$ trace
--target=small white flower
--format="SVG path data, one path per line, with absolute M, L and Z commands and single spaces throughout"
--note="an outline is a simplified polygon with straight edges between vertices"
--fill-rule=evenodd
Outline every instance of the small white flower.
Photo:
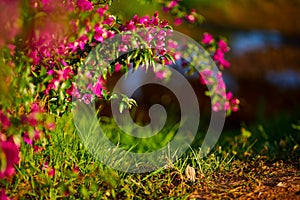
M 186 173 L 187 178 L 193 183 L 195 182 L 196 177 L 196 173 L 194 168 L 188 165 L 185 171 Z

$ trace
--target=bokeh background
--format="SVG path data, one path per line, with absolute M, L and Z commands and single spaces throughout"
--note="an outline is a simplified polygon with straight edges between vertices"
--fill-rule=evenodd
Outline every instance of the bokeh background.
M 226 121 L 225 129 L 240 129 L 241 126 L 269 122 L 270 126 L 274 125 L 280 127 L 277 131 L 285 131 L 287 125 L 290 129 L 291 125 L 297 123 L 300 118 L 300 108 L 299 104 L 300 96 L 300 23 L 297 16 L 300 9 L 300 0 L 220 0 L 216 1 L 202 0 L 181 1 L 186 8 L 190 9 L 194 8 L 205 17 L 204 23 L 196 26 L 185 23 L 173 28 L 192 37 L 199 42 L 203 32 L 209 32 L 216 36 L 223 36 L 227 38 L 231 49 L 228 58 L 231 63 L 231 68 L 224 74 L 228 89 L 233 91 L 236 96 L 241 99 L 240 111 L 231 115 Z M 129 1 L 115 1 L 112 8 L 112 12 L 121 13 L 122 20 L 128 20 L 135 14 L 143 15 L 147 14 L 151 16 L 157 10 L 159 10 L 161 18 L 165 18 L 171 22 L 175 19 L 167 13 L 164 13 L 159 6 L 148 1 L 134 0 Z M 130 9 L 123 9 L 125 6 Z

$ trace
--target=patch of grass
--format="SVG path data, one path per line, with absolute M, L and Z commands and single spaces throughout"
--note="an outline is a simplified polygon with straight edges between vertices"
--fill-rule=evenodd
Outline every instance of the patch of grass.
M 197 148 L 191 148 L 177 161 L 150 173 L 138 174 L 127 173 L 115 170 L 103 165 L 92 156 L 83 145 L 75 129 L 71 115 L 65 115 L 57 120 L 56 131 L 47 134 L 35 144 L 42 150 L 36 152 L 28 144 L 22 144 L 21 151 L 22 160 L 17 169 L 17 174 L 12 178 L 0 180 L 0 187 L 4 188 L 12 199 L 141 199 L 170 199 L 211 198 L 221 199 L 242 197 L 247 194 L 258 195 L 261 186 L 272 187 L 270 182 L 275 180 L 274 185 L 278 184 L 283 176 L 276 179 L 278 170 L 283 173 L 287 172 L 291 176 L 295 177 L 300 176 L 299 169 L 294 166 L 299 165 L 295 155 L 290 157 L 293 161 L 290 165 L 282 161 L 270 162 L 274 151 L 270 150 L 272 145 L 280 153 L 280 144 L 270 142 L 269 138 L 264 140 L 256 136 L 264 133 L 268 135 L 272 129 L 262 124 L 262 128 L 245 127 L 240 133 L 234 136 L 225 134 L 209 155 L 204 158 L 201 157 L 201 150 Z M 299 155 L 299 144 L 286 133 L 286 144 L 287 153 Z M 188 165 L 194 168 L 196 172 L 196 180 L 193 184 L 186 176 L 185 171 Z M 261 145 L 265 146 L 269 142 L 268 151 L 262 152 L 264 148 L 260 149 Z M 111 134 L 116 134 L 115 129 L 111 129 Z M 292 129 L 296 132 L 300 130 Z

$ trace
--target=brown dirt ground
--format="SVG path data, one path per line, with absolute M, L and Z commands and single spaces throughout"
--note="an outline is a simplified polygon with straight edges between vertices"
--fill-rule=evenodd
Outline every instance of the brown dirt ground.
M 208 182 L 202 183 L 196 183 L 199 187 L 189 197 L 189 199 L 294 199 L 300 199 L 300 171 L 299 164 L 286 164 L 282 161 L 271 164 L 266 164 L 262 161 L 251 163 L 248 167 L 238 167 L 239 164 L 234 167 L 234 171 L 223 173 L 217 173 L 210 177 Z M 240 162 L 241 166 L 244 165 Z

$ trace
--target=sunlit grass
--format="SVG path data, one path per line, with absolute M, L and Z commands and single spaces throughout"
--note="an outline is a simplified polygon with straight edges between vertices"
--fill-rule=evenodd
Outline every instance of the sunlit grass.
M 65 115 L 57 121 L 56 131 L 47 134 L 35 144 L 41 151 L 35 152 L 33 148 L 26 144 L 22 144 L 21 151 L 22 162 L 17 167 L 17 173 L 13 178 L 1 180 L 0 186 L 4 188 L 12 199 L 54 199 L 58 198 L 67 199 L 157 199 L 167 198 L 182 199 L 187 198 L 196 191 L 210 187 L 215 178 L 220 176 L 241 177 L 246 177 L 249 182 L 244 183 L 251 185 L 259 184 L 259 180 L 265 180 L 265 176 L 258 173 L 254 175 L 251 171 L 268 165 L 276 151 L 289 156 L 291 158 L 286 157 L 291 162 L 299 162 L 299 145 L 295 133 L 299 134 L 299 129 L 290 135 L 276 136 L 277 140 L 270 140 L 257 136 L 263 134 L 260 126 L 264 127 L 265 134 L 270 134 L 271 129 L 265 124 L 259 125 L 257 129 L 250 127 L 245 127 L 240 133 L 235 136 L 224 134 L 220 141 L 207 157 L 202 158 L 200 148 L 191 148 L 175 162 L 167 165 L 152 172 L 140 174 L 133 174 L 115 170 L 103 165 L 89 153 L 80 140 L 73 123 L 72 115 Z M 196 172 L 196 179 L 194 183 L 190 182 L 185 173 L 186 168 L 188 165 L 194 168 Z M 111 126 L 111 134 L 117 134 L 115 124 L 107 122 L 106 126 Z M 285 144 L 285 151 L 281 148 Z M 282 164 L 282 168 L 287 167 Z

